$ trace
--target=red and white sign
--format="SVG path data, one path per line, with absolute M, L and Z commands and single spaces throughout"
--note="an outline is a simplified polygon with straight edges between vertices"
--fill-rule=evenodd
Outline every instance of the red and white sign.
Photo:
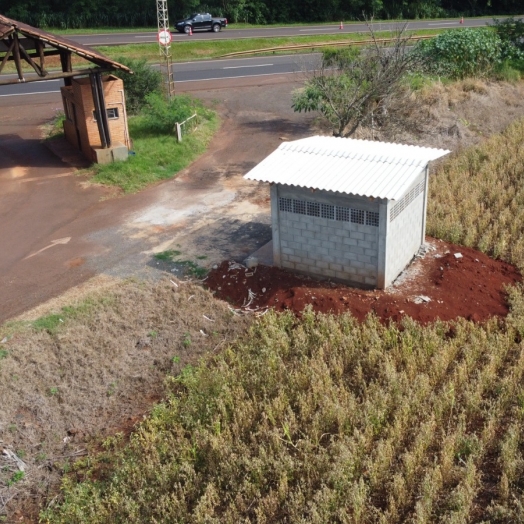
M 172 39 L 172 36 L 170 32 L 166 30 L 160 30 L 157 36 L 157 39 L 160 44 L 165 46 L 170 44 Z

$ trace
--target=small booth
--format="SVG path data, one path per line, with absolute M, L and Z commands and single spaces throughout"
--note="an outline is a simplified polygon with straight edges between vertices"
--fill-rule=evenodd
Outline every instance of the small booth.
M 113 60 L 87 46 L 0 15 L 0 75 L 8 62 L 14 62 L 17 74 L 15 79 L 8 75 L 0 79 L 0 85 L 17 84 L 47 80 L 63 79 L 65 85 L 61 89 L 62 98 L 66 120 L 64 129 L 67 140 L 84 153 L 87 158 L 93 162 L 104 163 L 127 159 L 130 145 L 128 133 L 123 84 L 121 80 L 110 73 L 117 70 L 133 73 L 128 67 Z M 49 57 L 60 57 L 61 71 L 48 71 Z M 74 68 L 72 55 L 80 56 L 79 65 Z M 28 65 L 31 69 L 30 74 L 26 70 Z
M 316 277 L 328 278 L 359 287 L 384 289 L 393 282 L 413 258 L 425 241 L 425 233 L 429 162 L 450 153 L 445 150 L 397 144 L 332 137 L 316 136 L 283 144 L 248 173 L 245 179 L 270 183 L 273 248 L 274 265 Z
M 101 111 L 101 117 L 106 119 L 105 128 L 99 125 L 94 100 L 91 77 L 74 78 L 70 86 L 62 86 L 61 91 L 65 115 L 64 132 L 67 140 L 77 148 L 81 150 L 87 158 L 93 162 L 104 164 L 119 160 L 126 160 L 130 149 L 123 83 L 121 79 L 113 75 L 107 75 L 100 78 L 101 89 L 105 107 L 105 114 Z M 111 144 L 108 148 L 108 141 L 105 132 L 109 134 Z M 100 126 L 104 131 L 100 134 Z M 105 144 L 101 141 L 105 137 Z

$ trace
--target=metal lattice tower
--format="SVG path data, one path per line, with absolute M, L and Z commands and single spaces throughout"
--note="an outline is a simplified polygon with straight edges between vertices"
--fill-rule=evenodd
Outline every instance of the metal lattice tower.
M 160 65 L 163 81 L 163 89 L 166 97 L 171 98 L 175 93 L 174 76 L 172 67 L 171 50 L 171 44 L 163 45 L 159 40 L 159 49 L 161 58 Z M 156 0 L 157 4 L 157 10 L 158 32 L 165 31 L 170 32 L 168 16 L 167 0 Z

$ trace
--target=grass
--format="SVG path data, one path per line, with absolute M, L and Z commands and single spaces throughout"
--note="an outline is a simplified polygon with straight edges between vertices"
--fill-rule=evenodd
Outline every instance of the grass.
M 188 276 L 201 279 L 207 274 L 208 270 L 200 266 L 195 262 L 191 260 L 182 260 L 178 258 L 183 254 L 177 250 L 167 250 L 154 255 L 155 259 L 174 264 L 171 271 L 179 273 L 179 276 Z M 205 260 L 207 256 L 197 256 L 196 260 Z
M 340 42 L 345 42 L 349 44 L 356 41 L 369 40 L 369 33 L 353 33 L 351 34 L 319 35 L 302 35 L 290 37 L 252 38 L 233 40 L 219 40 L 207 41 L 199 40 L 191 41 L 188 36 L 188 42 L 174 42 L 171 47 L 172 59 L 176 62 L 192 61 L 203 59 L 219 58 L 230 53 L 296 45 L 307 45 Z M 102 53 L 114 59 L 123 56 L 131 58 L 145 58 L 151 62 L 158 62 L 158 44 L 130 44 L 119 46 L 102 46 L 96 48 Z M 443 30 L 415 30 L 412 35 L 435 35 Z M 376 32 L 378 38 L 386 38 L 392 34 L 389 32 Z M 310 48 L 304 52 L 311 52 Z M 275 54 L 266 52 L 261 54 Z
M 184 135 L 182 142 L 178 143 L 174 134 L 161 134 L 151 131 L 149 118 L 142 116 L 129 117 L 129 132 L 133 142 L 134 155 L 129 156 L 127 162 L 104 165 L 97 165 L 89 169 L 94 172 L 93 181 L 101 184 L 115 186 L 127 193 L 133 193 L 149 185 L 172 177 L 190 164 L 193 160 L 204 152 L 209 142 L 219 126 L 219 120 L 214 112 L 206 110 L 201 112 L 198 128 L 191 133 Z

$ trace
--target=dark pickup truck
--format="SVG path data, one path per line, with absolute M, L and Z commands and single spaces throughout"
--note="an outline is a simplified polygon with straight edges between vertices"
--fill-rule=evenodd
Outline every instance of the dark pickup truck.
M 183 20 L 176 22 L 175 27 L 176 30 L 182 33 L 189 33 L 198 30 L 206 30 L 215 32 L 219 32 L 223 27 L 227 27 L 228 23 L 227 18 L 214 18 L 208 13 L 196 13 Z

